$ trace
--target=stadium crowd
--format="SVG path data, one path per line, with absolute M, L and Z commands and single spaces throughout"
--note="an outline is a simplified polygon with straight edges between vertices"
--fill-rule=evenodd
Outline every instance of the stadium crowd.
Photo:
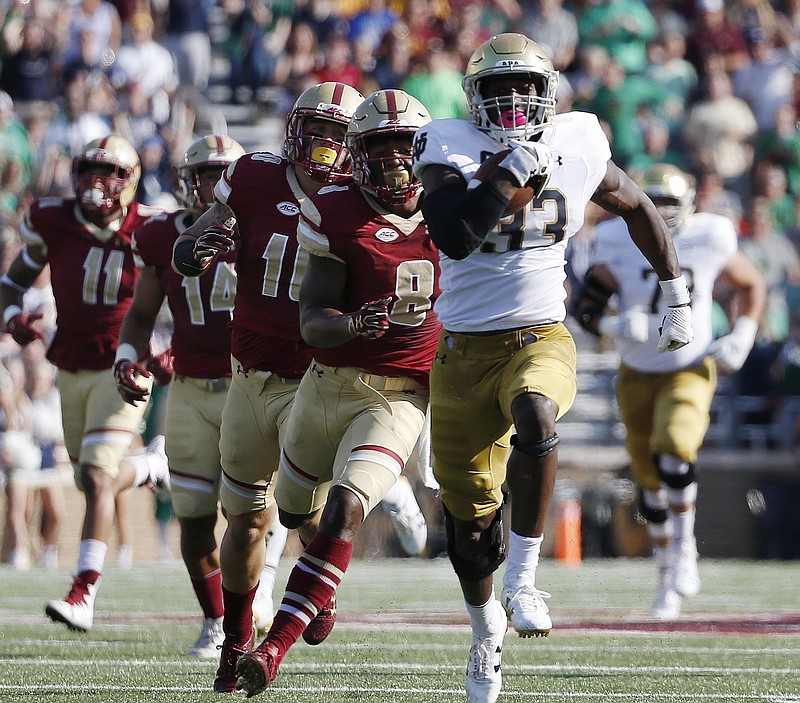
M 367 95 L 377 89 L 400 88 L 422 101 L 434 119 L 468 116 L 460 78 L 474 48 L 499 31 L 522 31 L 546 49 L 559 72 L 558 111 L 579 110 L 596 113 L 610 141 L 615 162 L 636 179 L 653 163 L 673 163 L 696 178 L 696 210 L 728 216 L 738 232 L 741 250 L 767 278 L 768 305 L 753 351 L 734 383 L 746 395 L 798 395 L 800 327 L 800 133 L 800 1 L 756 0 L 650 0 L 492 0 L 119 0 L 3 0 L 0 7 L 0 268 L 4 272 L 20 250 L 19 228 L 24 211 L 39 197 L 72 194 L 71 163 L 89 141 L 113 133 L 125 137 L 139 152 L 143 170 L 135 198 L 139 203 L 176 210 L 172 171 L 188 145 L 202 133 L 200 111 L 214 81 L 212 61 L 225 61 L 225 103 L 264 103 L 282 117 L 305 89 L 321 81 L 343 81 Z M 8 501 L 3 560 L 28 564 L 10 545 L 22 539 L 27 491 L 15 490 L 15 485 L 45 486 L 40 562 L 54 565 L 60 500 L 52 471 L 66 460 L 59 438 L 45 432 L 60 424 L 36 419 L 57 412 L 55 377 L 40 344 L 20 349 L 4 334 L 0 339 L 4 476 Z M 607 215 L 590 203 L 584 228 L 570 245 L 571 281 L 581 280 L 597 223 Z M 54 306 L 45 271 L 26 299 L 26 308 L 42 310 L 46 336 L 53 335 Z M 718 289 L 715 310 L 715 333 L 725 333 L 727 291 Z M 38 446 L 42 460 L 22 461 L 38 454 L 19 450 L 19 441 Z

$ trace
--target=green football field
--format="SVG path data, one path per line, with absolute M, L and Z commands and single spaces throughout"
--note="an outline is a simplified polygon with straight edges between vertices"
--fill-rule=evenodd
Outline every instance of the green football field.
M 800 702 L 800 562 L 749 562 L 701 560 L 702 592 L 685 605 L 685 616 L 677 623 L 659 624 L 646 619 L 656 577 L 652 561 L 611 559 L 589 561 L 572 568 L 544 559 L 539 569 L 537 586 L 550 591 L 554 628 L 549 638 L 521 639 L 509 630 L 504 645 L 504 689 L 499 702 L 562 701 L 573 703 L 616 701 L 636 703 L 727 701 Z M 65 595 L 70 577 L 66 570 L 58 572 L 0 570 L 0 701 L 46 703 L 143 702 L 186 703 L 243 699 L 237 694 L 221 696 L 210 691 L 217 663 L 191 660 L 184 656 L 199 631 L 199 618 L 188 578 L 179 563 L 142 565 L 129 572 L 108 568 L 98 597 L 94 631 L 78 635 L 46 620 L 43 611 L 45 600 Z M 395 559 L 353 562 L 339 591 L 338 625 L 327 642 L 315 649 L 300 642 L 289 652 L 273 685 L 254 700 L 294 703 L 444 703 L 464 701 L 463 676 L 470 638 L 460 593 L 447 560 Z M 278 577 L 281 591 L 292 560 L 286 558 Z

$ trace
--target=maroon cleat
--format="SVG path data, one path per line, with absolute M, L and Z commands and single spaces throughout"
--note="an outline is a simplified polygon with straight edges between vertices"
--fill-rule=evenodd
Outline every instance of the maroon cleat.
M 237 688 L 245 692 L 247 698 L 260 694 L 274 681 L 277 675 L 279 663 L 278 650 L 276 646 L 265 642 L 258 648 L 240 657 L 236 666 L 236 674 L 238 678 Z
M 220 663 L 216 675 L 213 688 L 215 692 L 222 693 L 234 693 L 237 689 L 237 678 L 236 669 L 238 661 L 252 649 L 253 637 L 251 636 L 247 643 L 243 644 L 235 642 L 231 639 L 226 637 L 221 647 Z
M 336 618 L 336 596 L 335 591 L 326 605 L 321 608 L 315 618 L 311 621 L 303 632 L 302 636 L 305 642 L 310 645 L 319 645 L 329 636 L 335 624 Z

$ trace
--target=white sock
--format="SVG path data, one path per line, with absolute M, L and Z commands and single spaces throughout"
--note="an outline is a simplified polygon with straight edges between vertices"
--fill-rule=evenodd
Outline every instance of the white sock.
M 77 569 L 78 574 L 88 570 L 92 570 L 102 574 L 105 559 L 108 549 L 108 545 L 100 540 L 90 539 L 86 539 L 80 541 Z
M 535 584 L 535 574 L 539 561 L 541 546 L 544 539 L 544 534 L 538 537 L 528 537 L 520 535 L 510 529 L 507 559 L 508 561 L 502 584 L 506 587 L 514 586 L 523 580 L 533 587 Z
M 673 538 L 675 545 L 691 540 L 694 534 L 695 515 L 696 511 L 693 504 L 686 512 L 676 512 L 669 509 L 669 521 L 672 526 Z
M 398 513 L 403 512 L 409 503 L 415 499 L 410 485 L 408 481 L 401 477 L 395 483 L 387 492 L 383 497 L 382 502 L 386 510 Z
M 274 520 L 268 531 L 267 536 L 265 556 L 265 567 L 271 567 L 274 574 L 276 570 L 284 550 L 288 534 L 288 530 L 279 521 L 277 514 Z
M 471 628 L 473 633 L 481 637 L 485 637 L 497 634 L 508 625 L 504 612 L 501 618 L 497 615 L 501 609 L 500 603 L 495 598 L 494 588 L 492 588 L 492 592 L 490 597 L 484 605 L 476 606 L 465 601 L 466 608 L 470 619 Z
M 656 562 L 660 570 L 669 568 L 672 563 L 670 547 L 662 547 L 655 544 L 653 548 Z

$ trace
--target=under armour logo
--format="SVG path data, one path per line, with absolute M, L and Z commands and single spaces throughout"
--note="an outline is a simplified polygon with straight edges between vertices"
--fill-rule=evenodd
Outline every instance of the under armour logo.
M 248 374 L 239 363 L 236 370 L 237 374 L 244 376 L 245 378 L 249 378 Z
M 558 165 L 559 166 L 563 166 L 563 160 L 562 156 L 557 156 L 556 155 L 555 160 Z
M 435 361 L 439 361 L 442 364 L 444 364 L 447 357 L 447 354 L 440 355 L 438 352 L 435 355 Z
M 311 366 L 311 371 L 316 374 L 318 378 L 322 377 L 324 373 L 323 370 L 318 367 L 316 363 Z

